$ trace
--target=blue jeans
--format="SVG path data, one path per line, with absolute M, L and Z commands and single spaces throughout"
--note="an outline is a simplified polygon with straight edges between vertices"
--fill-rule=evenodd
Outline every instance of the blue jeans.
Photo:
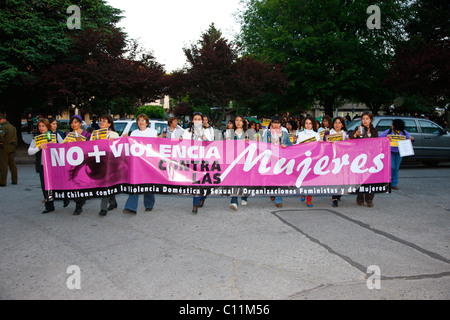
M 205 201 L 204 200 L 207 198 L 205 197 L 193 197 L 193 205 L 198 206 L 199 206 L 201 200 Z
M 232 197 L 231 199 L 231 203 L 236 203 L 234 204 L 238 205 L 238 197 Z M 242 197 L 241 200 L 243 201 L 247 201 L 247 198 L 249 197 Z
M 137 211 L 138 205 L 139 195 L 129 195 L 125 205 L 125 209 L 134 210 L 132 211 Z M 155 195 L 152 193 L 145 193 L 144 196 L 144 205 L 146 209 L 152 209 L 155 203 Z
M 393 187 L 397 186 L 398 182 L 398 178 L 400 165 L 402 161 L 402 158 L 398 152 L 391 152 L 391 186 Z

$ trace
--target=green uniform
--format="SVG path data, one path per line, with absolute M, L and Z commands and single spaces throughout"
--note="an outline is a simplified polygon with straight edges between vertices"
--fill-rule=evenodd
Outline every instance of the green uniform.
M 11 180 L 13 184 L 16 184 L 18 180 L 17 167 L 14 159 L 17 143 L 17 137 L 16 128 L 7 121 L 1 126 L 0 124 L 0 161 L 1 177 L 0 184 L 5 186 L 7 181 L 8 167 L 11 172 Z

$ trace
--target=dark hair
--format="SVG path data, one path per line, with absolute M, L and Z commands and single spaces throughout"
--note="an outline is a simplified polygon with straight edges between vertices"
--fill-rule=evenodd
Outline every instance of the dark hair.
M 110 125 L 110 130 L 115 131 L 114 125 L 114 121 L 111 115 L 107 114 L 102 114 L 104 115 L 100 116 L 100 120 L 103 119 L 107 120 Z
M 234 126 L 234 130 L 236 130 L 237 129 L 236 124 L 235 122 L 237 118 L 241 118 L 243 122 L 243 130 L 246 131 L 247 131 L 248 128 L 247 123 L 244 118 L 244 117 L 239 115 L 235 117 L 233 122 Z
M 255 130 L 256 128 L 256 122 L 252 120 L 252 122 L 251 120 L 248 125 L 249 129 L 252 125 L 255 125 Z
M 327 120 L 331 128 L 332 124 L 332 118 L 328 115 L 324 115 L 322 119 L 322 121 L 321 126 L 325 128 L 323 122 L 325 120 Z
M 294 120 L 290 120 L 286 123 L 288 123 L 292 126 L 292 130 L 296 130 L 298 129 L 297 122 Z
M 347 131 L 346 125 L 345 123 L 345 119 L 342 117 L 338 117 L 334 118 L 334 119 L 331 126 L 332 126 L 332 129 L 334 129 L 334 123 L 337 121 L 335 120 L 340 120 L 343 126 L 342 129 L 343 131 Z
M 401 119 L 394 119 L 392 123 L 394 130 L 403 131 L 405 130 L 405 122 Z
M 306 120 L 310 120 L 312 123 L 313 128 L 311 129 L 316 132 L 317 132 L 317 122 L 315 118 L 309 115 L 307 116 L 303 119 L 302 124 L 303 128 L 305 128 L 305 124 Z
M 361 121 L 362 121 L 363 116 L 367 115 L 371 120 L 371 122 L 369 128 L 371 129 L 375 128 L 373 126 L 373 119 L 374 117 L 372 113 L 367 111 L 365 112 L 363 112 L 361 116 Z M 361 123 L 361 125 L 363 125 L 362 122 Z
M 49 117 L 48 120 L 50 124 L 55 121 L 58 121 L 53 117 Z

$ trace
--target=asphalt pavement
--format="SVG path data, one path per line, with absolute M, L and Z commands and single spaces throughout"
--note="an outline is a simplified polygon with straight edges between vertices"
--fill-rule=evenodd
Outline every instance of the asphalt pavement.
M 62 200 L 55 203 L 56 211 L 41 215 L 44 208 L 38 175 L 23 150 L 18 154 L 19 184 L 0 188 L 0 300 L 63 299 L 238 300 L 336 300 L 346 299 L 383 300 L 448 300 L 450 296 L 450 197 L 450 165 L 446 164 L 431 168 L 420 166 L 407 166 L 400 169 L 399 190 L 389 194 L 376 194 L 373 208 L 357 206 L 354 195 L 343 196 L 337 208 L 331 207 L 331 196 L 313 196 L 313 209 L 296 197 L 285 197 L 283 207 L 278 209 L 268 197 L 250 197 L 247 206 L 240 206 L 236 212 L 229 208 L 230 197 L 209 197 L 197 215 L 192 215 L 192 196 L 157 196 L 153 211 L 145 213 L 141 196 L 137 216 L 121 213 L 128 195 L 117 195 L 118 208 L 100 218 L 100 199 L 88 200 L 80 216 L 73 216 L 75 203 L 63 208 Z

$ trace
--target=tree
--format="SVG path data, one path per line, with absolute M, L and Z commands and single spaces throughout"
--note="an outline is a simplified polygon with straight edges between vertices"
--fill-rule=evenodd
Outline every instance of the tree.
M 19 138 L 21 138 L 20 121 L 23 111 L 27 108 L 41 106 L 44 101 L 38 101 L 39 93 L 35 86 L 39 72 L 64 58 L 73 44 L 68 34 L 76 33 L 81 30 L 69 30 L 67 26 L 67 20 L 69 16 L 65 12 L 70 5 L 78 5 L 82 11 L 82 23 L 81 28 L 102 28 L 116 24 L 120 19 L 121 11 L 105 4 L 102 0 L 42 0 L 38 1 L 16 0 L 7 0 L 0 3 L 0 37 L 1 41 L 0 52 L 0 107 L 2 111 L 6 111 L 12 124 L 16 126 Z
M 372 30 L 367 27 L 367 9 L 372 3 L 368 1 L 335 0 L 327 1 L 296 0 L 249 0 L 241 16 L 242 31 L 240 37 L 240 41 L 248 54 L 272 63 L 284 64 L 288 80 L 293 84 L 288 91 L 289 99 L 299 106 L 311 106 L 318 102 L 324 106 L 327 114 L 332 114 L 333 108 L 338 100 L 346 99 L 353 100 L 361 88 L 368 88 L 372 82 L 368 80 L 377 76 L 367 65 L 385 69 L 391 57 L 395 44 L 402 36 L 402 25 L 400 21 L 405 9 L 401 1 L 391 0 L 380 2 L 380 7 L 382 14 L 382 28 Z
M 407 23 L 405 28 L 408 33 L 409 37 L 398 45 L 396 52 L 395 60 L 391 63 L 386 84 L 394 88 L 397 92 L 410 97 L 412 101 L 421 101 L 423 111 L 423 105 L 428 106 L 432 111 L 435 106 L 445 106 L 449 101 L 450 47 L 450 21 L 448 17 L 448 2 L 439 0 L 419 0 L 414 2 L 413 11 L 413 18 Z M 413 112 L 418 111 L 417 107 L 407 110 Z M 413 107 L 419 103 L 412 103 Z
M 278 65 L 258 61 L 250 57 L 239 57 L 239 51 L 236 45 L 222 37 L 222 33 L 212 23 L 208 30 L 202 34 L 200 40 L 184 50 L 188 63 L 188 68 L 173 73 L 168 79 L 167 92 L 176 97 L 186 97 L 190 105 L 198 109 L 200 108 L 209 110 L 215 108 L 220 110 L 220 114 L 216 119 L 220 122 L 228 114 L 247 108 L 252 107 L 263 100 L 268 93 L 278 93 L 288 84 L 281 69 Z
M 125 34 L 113 27 L 100 30 L 87 29 L 77 34 L 73 39 L 74 46 L 65 60 L 50 67 L 42 72 L 39 78 L 40 91 L 44 93 L 51 105 L 57 104 L 65 106 L 72 104 L 83 109 L 99 114 L 105 113 L 114 106 L 113 102 L 128 100 L 127 106 L 139 100 L 150 101 L 160 97 L 162 92 L 164 71 L 161 65 L 156 62 L 151 54 L 145 53 L 138 57 L 133 51 L 128 55 L 136 60 L 125 58 L 126 49 L 126 39 Z

